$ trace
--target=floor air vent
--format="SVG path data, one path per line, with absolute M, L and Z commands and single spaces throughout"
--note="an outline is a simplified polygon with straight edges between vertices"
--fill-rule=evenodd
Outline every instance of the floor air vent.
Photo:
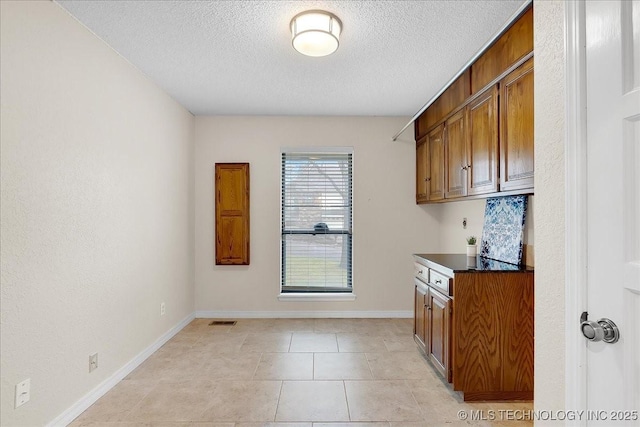
M 227 321 L 223 320 L 214 320 L 209 323 L 210 326 L 219 325 L 229 325 L 231 326 L 236 324 L 236 321 L 230 320 Z

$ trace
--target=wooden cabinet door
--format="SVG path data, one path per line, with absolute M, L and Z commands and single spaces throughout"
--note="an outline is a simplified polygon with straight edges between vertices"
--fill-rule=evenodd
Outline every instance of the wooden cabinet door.
M 498 89 L 496 85 L 487 90 L 467 106 L 468 114 L 468 131 L 467 135 L 468 161 L 467 177 L 468 181 L 468 194 L 473 195 L 498 192 Z
M 415 287 L 414 310 L 414 334 L 419 345 L 426 351 L 426 331 L 425 325 L 426 316 L 425 318 L 426 310 L 426 294 L 417 286 Z
M 249 163 L 215 163 L 215 207 L 216 215 L 215 238 L 215 257 L 216 265 L 249 265 L 250 260 L 249 253 Z
M 424 203 L 428 201 L 428 149 L 427 138 L 425 137 L 420 139 L 416 143 L 416 203 Z
M 533 59 L 530 59 L 511 73 L 501 82 L 500 107 L 500 155 L 501 159 L 500 166 L 500 191 L 506 191 L 533 188 L 534 184 L 534 84 Z
M 462 109 L 449 118 L 445 123 L 445 141 L 444 145 L 445 159 L 445 198 L 453 198 L 465 196 L 467 195 L 467 143 L 467 135 L 465 109 Z
M 444 199 L 444 124 L 437 127 L 430 132 L 427 137 L 428 164 L 427 168 L 428 198 L 429 201 L 436 201 Z
M 526 55 L 533 51 L 533 8 L 531 7 L 490 47 L 471 65 L 471 84 L 472 94 L 477 93 L 511 66 Z
M 429 326 L 427 333 L 429 340 L 427 344 L 429 358 L 448 382 L 451 382 L 450 346 L 451 326 L 450 327 L 451 313 L 450 307 L 451 301 L 449 298 L 430 288 L 428 296 Z

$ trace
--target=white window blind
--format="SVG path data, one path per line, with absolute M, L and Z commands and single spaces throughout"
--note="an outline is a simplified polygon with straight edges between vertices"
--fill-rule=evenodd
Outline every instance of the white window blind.
M 283 152 L 282 157 L 282 216 L 281 233 L 282 257 L 281 274 L 282 292 L 352 292 L 352 153 L 313 153 Z

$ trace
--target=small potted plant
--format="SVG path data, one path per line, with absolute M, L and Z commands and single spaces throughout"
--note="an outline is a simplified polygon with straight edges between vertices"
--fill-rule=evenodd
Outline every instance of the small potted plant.
M 470 236 L 466 238 L 467 242 L 467 256 L 470 257 L 475 257 L 477 254 L 477 247 L 476 243 L 477 241 L 475 236 Z

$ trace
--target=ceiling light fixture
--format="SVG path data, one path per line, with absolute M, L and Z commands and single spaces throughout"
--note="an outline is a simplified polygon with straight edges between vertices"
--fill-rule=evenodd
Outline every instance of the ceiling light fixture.
M 292 43 L 294 48 L 299 52 L 305 55 L 315 57 L 321 57 L 331 54 L 336 51 L 339 45 L 339 38 L 342 28 L 342 23 L 338 17 L 331 13 L 319 10 L 311 10 L 300 13 L 292 18 L 290 25 L 292 36 Z

